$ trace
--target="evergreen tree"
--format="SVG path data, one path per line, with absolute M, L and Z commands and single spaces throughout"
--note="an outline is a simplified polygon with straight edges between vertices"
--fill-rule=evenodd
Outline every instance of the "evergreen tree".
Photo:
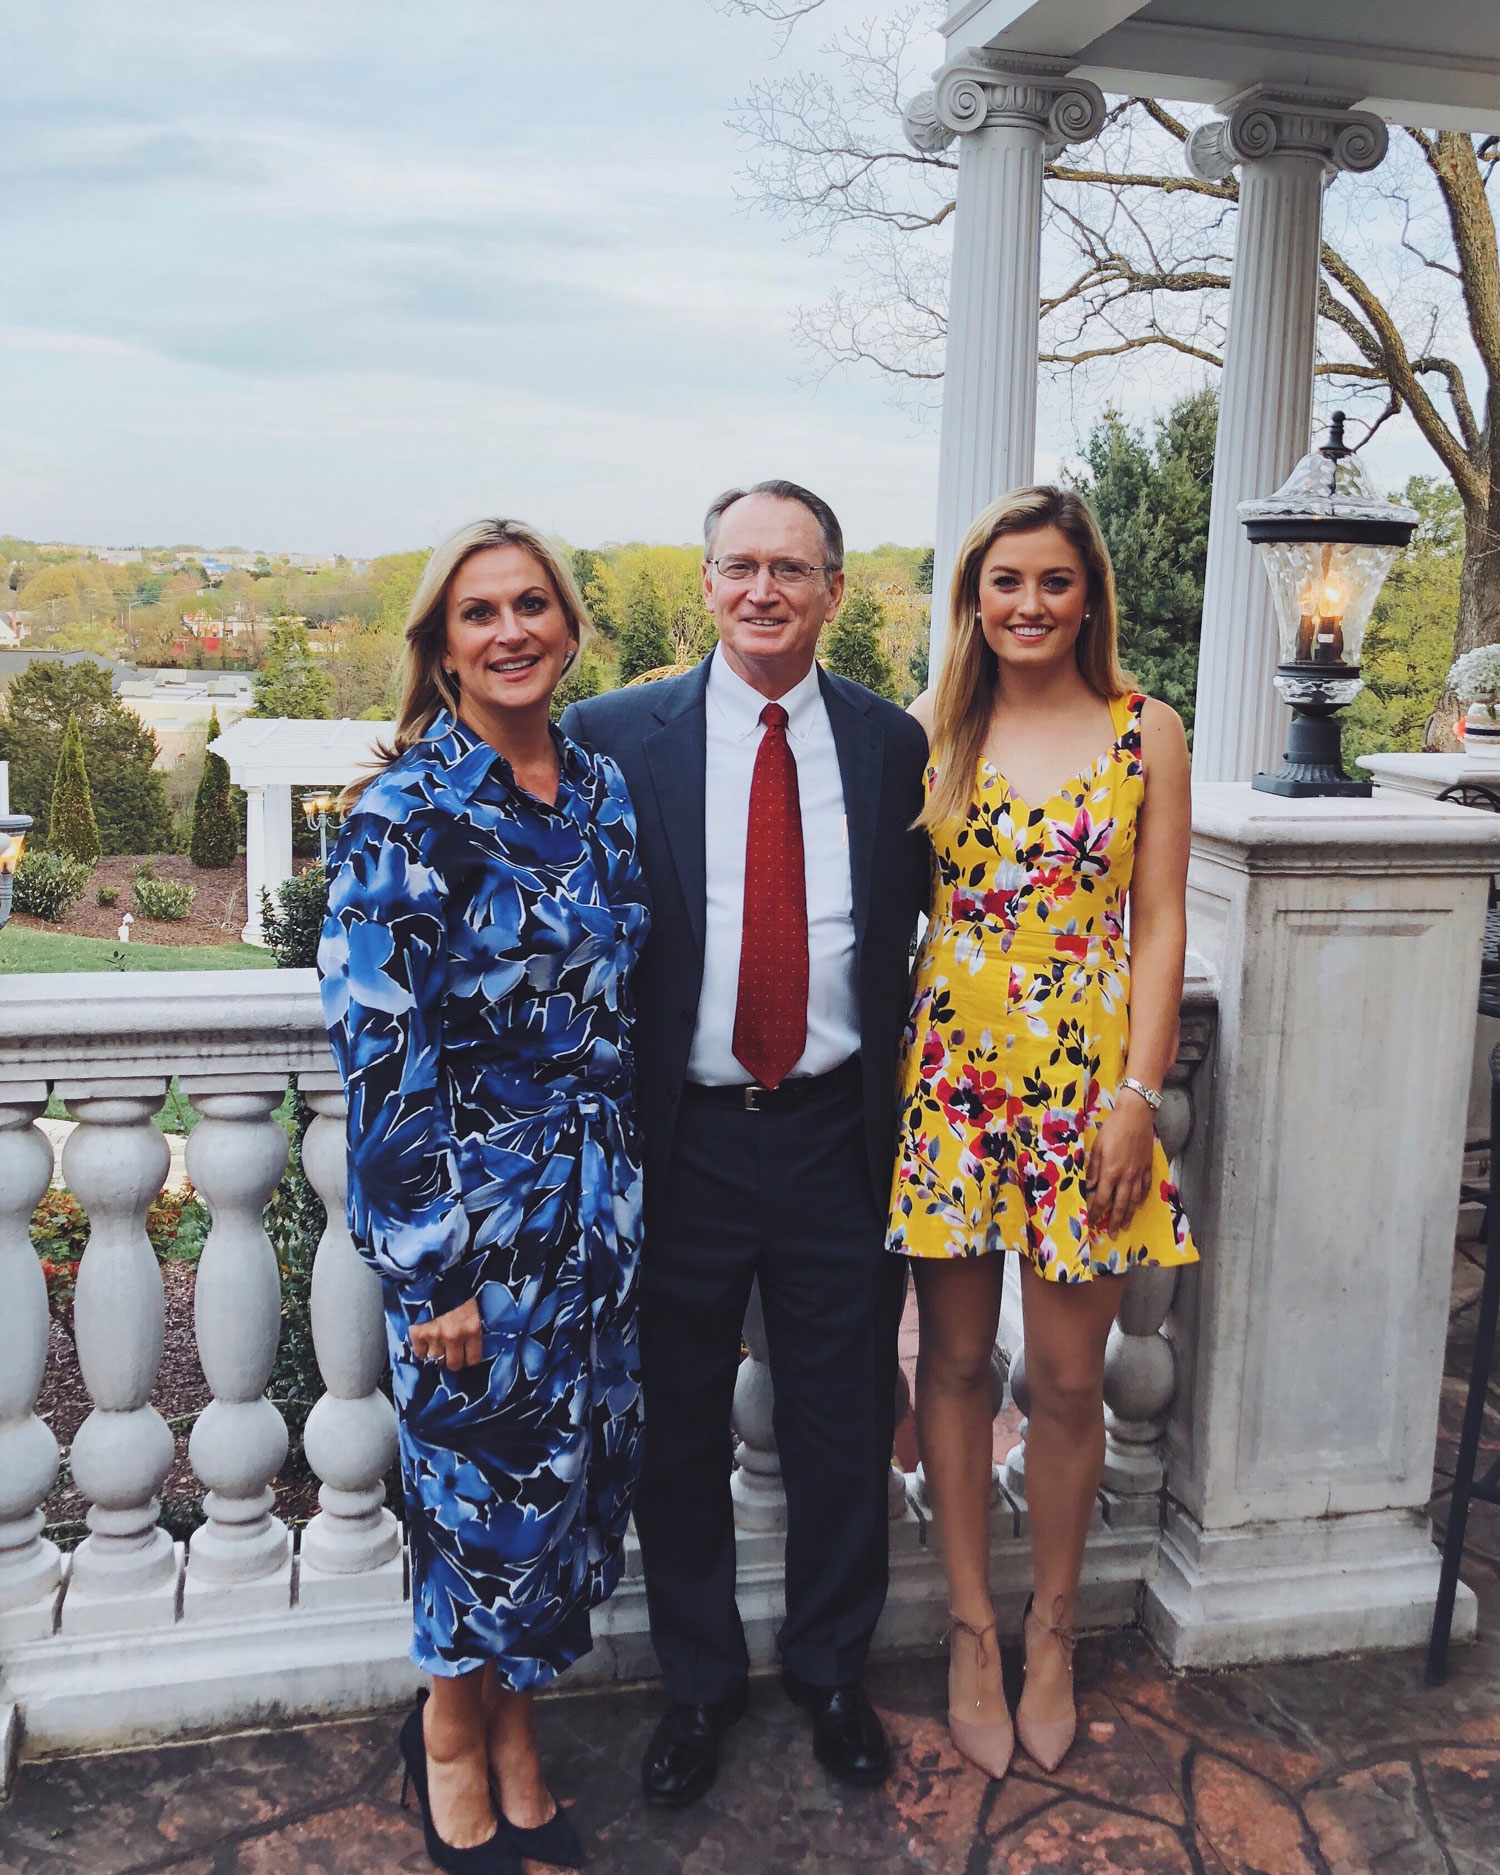
M 1444 690 L 1458 623 L 1464 536 L 1462 500 L 1451 483 L 1426 476 L 1414 476 L 1400 497 L 1422 517 L 1412 543 L 1397 557 L 1378 600 L 1364 639 L 1360 669 L 1366 685 L 1351 707 L 1339 714 L 1345 770 L 1353 776 L 1357 757 L 1368 753 L 1420 751 L 1428 720 Z
M 632 584 L 626 600 L 624 618 L 619 637 L 619 661 L 620 683 L 625 684 L 646 673 L 674 665 L 675 649 L 668 627 L 666 607 L 658 585 L 649 569 L 643 568 Z
M 598 695 L 614 686 L 614 673 L 593 643 L 586 643 L 574 663 L 554 693 L 549 712 L 551 721 L 557 722 L 569 705 Z
M 591 621 L 601 635 L 610 642 L 618 638 L 619 622 L 614 614 L 605 571 L 607 563 L 603 555 L 594 550 L 574 549 L 571 553 L 571 564 L 576 583 L 587 607 Z
M 883 648 L 880 635 L 887 623 L 885 608 L 873 586 L 851 587 L 825 638 L 823 647 L 824 661 L 828 670 L 850 679 L 881 696 L 895 700 L 895 686 L 893 670 Z
M 30 815 L 39 827 L 46 824 L 57 766 L 69 718 L 76 716 L 103 854 L 147 854 L 172 850 L 173 820 L 162 777 L 152 768 L 159 752 L 154 735 L 111 694 L 110 671 L 90 661 L 69 665 L 35 660 L 13 681 L 0 704 L 0 760 L 9 762 L 13 811 Z
M 1156 424 L 1152 443 L 1111 411 L 1095 426 L 1084 449 L 1089 473 L 1076 484 L 1090 501 L 1110 551 L 1116 576 L 1121 662 L 1140 687 L 1178 711 L 1191 735 L 1200 638 L 1217 406 L 1214 392 L 1206 390 L 1178 401 Z
M 331 716 L 334 697 L 334 682 L 313 657 L 306 628 L 292 617 L 275 618 L 265 659 L 254 680 L 254 700 L 250 715 L 254 717 L 326 719 Z
M 93 808 L 85 764 L 83 741 L 76 716 L 70 715 L 61 746 L 55 773 L 46 844 L 48 851 L 64 854 L 91 867 L 101 856 L 101 839 Z
M 204 764 L 194 803 L 189 846 L 190 857 L 194 865 L 206 869 L 220 869 L 232 866 L 237 856 L 238 840 L 237 820 L 231 798 L 231 783 L 227 763 L 209 747 L 205 752 Z M 211 745 L 221 733 L 216 710 L 211 713 L 206 742 Z
M 932 594 L 935 563 L 935 548 L 922 549 L 916 575 L 916 590 L 922 593 Z

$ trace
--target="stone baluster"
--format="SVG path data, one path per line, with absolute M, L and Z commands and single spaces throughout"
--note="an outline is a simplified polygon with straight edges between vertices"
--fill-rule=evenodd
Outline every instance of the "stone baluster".
M 287 1162 L 286 1135 L 274 1115 L 285 1093 L 285 1077 L 261 1075 L 184 1081 L 183 1088 L 202 1116 L 186 1145 L 188 1175 L 211 1209 L 212 1224 L 197 1272 L 194 1320 L 201 1366 L 214 1396 L 193 1427 L 189 1450 L 194 1469 L 205 1486 L 206 1523 L 192 1536 L 184 1584 L 184 1616 L 223 1619 L 227 1605 L 238 1611 L 291 1604 L 291 1549 L 286 1527 L 274 1516 L 272 1480 L 285 1460 L 289 1439 L 281 1414 L 265 1394 L 280 1334 L 280 1285 L 275 1255 L 260 1218 Z
M 786 1524 L 786 1501 L 773 1425 L 773 1392 L 763 1314 L 758 1282 L 753 1285 L 742 1331 L 749 1355 L 741 1362 L 734 1389 L 732 1423 L 740 1442 L 731 1484 L 737 1528 L 749 1532 L 782 1531 Z
M 311 1285 L 312 1333 L 326 1392 L 312 1408 L 303 1434 L 308 1462 L 320 1480 L 319 1511 L 302 1533 L 297 1596 L 301 1607 L 402 1598 L 400 1527 L 384 1505 L 384 1479 L 397 1454 L 395 1409 L 378 1385 L 388 1363 L 381 1282 L 357 1252 L 347 1227 L 346 1101 L 335 1075 L 303 1075 L 299 1084 L 314 1113 L 302 1144 L 303 1171 L 325 1205 L 328 1220 L 316 1252 Z
M 131 1078 L 78 1094 L 61 1089 L 77 1125 L 63 1149 L 63 1176 L 89 1217 L 90 1234 L 76 1284 L 74 1318 L 79 1365 L 94 1406 L 74 1437 L 69 1456 L 73 1479 L 89 1502 L 89 1535 L 74 1553 L 60 1619 L 63 1633 L 88 1633 L 172 1623 L 176 1617 L 179 1558 L 174 1543 L 158 1523 L 160 1489 L 173 1460 L 173 1435 L 149 1401 L 163 1347 L 163 1291 L 161 1274 L 145 1230 L 145 1216 L 170 1168 L 169 1148 L 152 1117 L 166 1094 L 166 1081 Z
M 1107 1344 L 1104 1379 L 1106 1451 L 1103 1485 L 1111 1498 L 1110 1523 L 1135 1522 L 1154 1527 L 1159 1518 L 1159 1498 L 1164 1476 L 1160 1449 L 1177 1384 L 1177 1354 L 1163 1331 L 1176 1294 L 1180 1271 L 1173 1268 L 1134 1270 L 1127 1281 L 1121 1308 Z M 1190 1139 L 1193 1118 L 1189 1080 L 1195 1064 L 1181 1057 L 1169 1075 L 1155 1128 L 1170 1162 L 1177 1160 Z
M 0 1646 L 50 1635 L 55 1622 L 62 1564 L 56 1546 L 42 1537 L 43 1517 L 40 1507 L 58 1476 L 59 1456 L 56 1438 L 34 1410 L 45 1367 L 50 1327 L 45 1279 L 29 1235 L 29 1219 L 51 1180 L 53 1160 L 51 1144 L 36 1123 L 46 1104 L 46 1085 L 6 1091 L 0 1109 L 0 1319 L 6 1323 L 9 1353 L 0 1367 Z

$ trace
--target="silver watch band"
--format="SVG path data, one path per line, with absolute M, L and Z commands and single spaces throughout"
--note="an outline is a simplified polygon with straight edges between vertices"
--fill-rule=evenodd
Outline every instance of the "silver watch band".
M 1118 1087 L 1134 1092 L 1142 1098 L 1154 1114 L 1161 1108 L 1163 1096 L 1160 1091 L 1150 1089 L 1137 1079 L 1128 1076 L 1121 1079 Z

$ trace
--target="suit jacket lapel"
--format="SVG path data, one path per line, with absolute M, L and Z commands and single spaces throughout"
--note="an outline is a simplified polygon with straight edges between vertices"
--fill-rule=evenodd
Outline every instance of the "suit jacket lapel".
M 706 724 L 705 701 L 709 663 L 707 659 L 680 681 L 675 697 L 663 702 L 658 713 L 659 726 L 644 738 L 643 748 L 682 895 L 700 958 L 705 947 L 706 891 L 705 789 L 706 785 Z
M 844 796 L 850 858 L 854 923 L 857 947 L 861 948 L 868 917 L 878 821 L 880 788 L 883 770 L 884 737 L 880 728 L 819 666 L 819 681 L 836 747 Z

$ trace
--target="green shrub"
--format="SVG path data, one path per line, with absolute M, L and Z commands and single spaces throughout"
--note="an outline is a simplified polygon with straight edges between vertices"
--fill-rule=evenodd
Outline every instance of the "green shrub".
M 48 850 L 67 855 L 92 867 L 102 855 L 101 838 L 95 816 L 85 767 L 83 742 L 77 716 L 69 715 L 55 771 L 46 845 Z
M 262 890 L 262 925 L 268 946 L 275 955 L 279 968 L 313 967 L 316 963 L 317 949 L 327 905 L 328 883 L 321 865 L 314 865 L 299 877 L 285 881 L 279 889 L 277 904 L 273 904 L 269 893 Z
M 195 887 L 185 882 L 137 876 L 132 889 L 136 907 L 145 919 L 161 922 L 176 922 L 187 918 L 196 897 Z
M 101 886 L 96 891 L 95 897 L 97 906 L 107 908 L 112 907 L 118 902 L 119 894 L 119 888 L 115 886 Z
M 238 829 L 231 797 L 231 784 L 227 763 L 210 749 L 205 755 L 204 765 L 195 799 L 188 849 L 193 864 L 203 869 L 223 869 L 235 864 L 238 846 Z M 216 711 L 211 716 L 206 737 L 210 745 L 221 733 Z
M 155 876 L 154 864 L 148 859 L 136 865 L 132 871 L 132 879 L 136 881 L 145 880 L 153 880 Z
M 265 1208 L 264 1223 L 276 1256 L 281 1280 L 281 1330 L 275 1363 L 266 1390 L 284 1416 L 291 1438 L 288 1465 L 293 1472 L 307 1472 L 302 1436 L 308 1414 L 325 1389 L 314 1348 L 311 1325 L 310 1286 L 316 1248 L 326 1224 L 326 1209 L 306 1178 L 302 1163 L 302 1144 L 313 1114 L 304 1097 L 294 1088 L 283 1122 L 288 1130 L 290 1150 L 287 1169 Z
M 13 909 L 18 913 L 60 923 L 87 885 L 92 871 L 90 866 L 65 854 L 46 851 L 26 853 L 15 872 Z

